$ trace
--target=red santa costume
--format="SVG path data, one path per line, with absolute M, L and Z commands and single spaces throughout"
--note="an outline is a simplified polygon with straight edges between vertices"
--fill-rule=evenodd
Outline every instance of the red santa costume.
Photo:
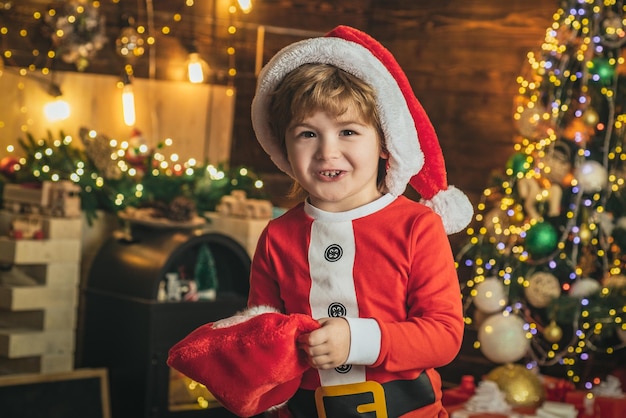
M 286 47 L 273 57 L 261 72 L 252 108 L 252 121 L 259 142 L 281 170 L 293 176 L 287 157 L 269 125 L 269 97 L 280 81 L 292 70 L 306 63 L 332 64 L 360 78 L 372 86 L 378 98 L 377 108 L 389 156 L 385 181 L 389 193 L 366 205 L 346 212 L 324 212 L 305 201 L 269 223 L 260 239 L 253 259 L 248 306 L 268 306 L 283 314 L 307 318 L 343 317 L 349 322 L 351 343 L 347 364 L 329 371 L 302 366 L 302 380 L 275 383 L 274 390 L 239 398 L 235 413 L 262 413 L 265 404 L 288 403 L 278 410 L 281 416 L 333 418 L 360 417 L 447 417 L 441 405 L 441 379 L 434 369 L 450 362 L 459 350 L 463 332 L 463 319 L 459 285 L 452 254 L 446 234 L 460 231 L 470 222 L 473 211 L 470 202 L 462 192 L 447 184 L 444 161 L 436 134 L 425 112 L 413 93 L 405 75 L 389 51 L 368 35 L 353 28 L 339 26 L 324 37 L 304 40 Z M 423 197 L 419 204 L 402 196 L 408 183 Z M 219 353 L 221 357 L 229 357 L 230 338 Z M 262 406 L 257 406 L 258 398 L 263 398 Z
M 321 386 L 346 385 L 368 381 L 382 384 L 389 416 L 436 416 L 440 408 L 440 380 L 433 367 L 445 365 L 455 357 L 461 344 L 463 325 L 459 285 L 448 241 L 439 217 L 426 206 L 389 194 L 369 204 L 347 212 L 337 213 L 324 212 L 306 203 L 297 206 L 269 224 L 260 239 L 254 260 L 249 301 L 252 306 L 269 305 L 287 313 L 304 313 L 316 318 L 341 316 L 349 320 L 351 335 L 350 354 L 346 366 L 331 370 L 309 369 L 305 374 L 299 391 L 289 405 L 296 416 L 316 417 L 313 391 Z M 362 416 L 349 414 L 328 398 L 326 416 L 333 417 Z M 356 412 L 356 406 L 367 402 L 355 396 L 352 400 L 357 403 L 347 407 Z M 403 415 L 416 409 L 420 412 Z

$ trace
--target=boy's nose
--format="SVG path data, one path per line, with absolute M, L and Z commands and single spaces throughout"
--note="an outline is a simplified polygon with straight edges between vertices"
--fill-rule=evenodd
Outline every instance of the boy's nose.
M 328 159 L 332 159 L 336 158 L 340 155 L 340 151 L 338 146 L 338 142 L 334 138 L 330 138 L 324 137 L 319 142 L 318 152 L 317 153 L 319 158 L 327 160 Z

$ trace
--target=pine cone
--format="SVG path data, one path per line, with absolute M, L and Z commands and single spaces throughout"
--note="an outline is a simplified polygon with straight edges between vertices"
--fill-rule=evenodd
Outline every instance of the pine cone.
M 168 204 L 162 201 L 155 200 L 148 203 L 142 204 L 139 208 L 150 209 L 150 216 L 153 218 L 168 218 L 169 208 Z
M 196 214 L 196 206 L 194 201 L 186 197 L 182 196 L 178 196 L 172 200 L 168 208 L 166 217 L 171 220 L 180 222 L 192 220 Z

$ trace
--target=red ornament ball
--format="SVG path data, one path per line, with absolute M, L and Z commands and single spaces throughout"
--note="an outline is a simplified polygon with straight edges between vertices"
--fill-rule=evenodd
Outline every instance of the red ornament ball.
M 5 156 L 0 161 L 0 174 L 4 174 L 8 177 L 14 177 L 15 173 L 20 167 L 19 161 L 16 157 L 12 156 Z

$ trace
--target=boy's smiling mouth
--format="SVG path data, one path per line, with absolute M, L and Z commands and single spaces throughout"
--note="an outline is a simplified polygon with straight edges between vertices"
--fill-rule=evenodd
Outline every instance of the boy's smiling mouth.
M 319 174 L 324 177 L 333 178 L 334 178 L 340 175 L 343 172 L 340 170 L 326 170 L 324 171 L 320 171 Z

